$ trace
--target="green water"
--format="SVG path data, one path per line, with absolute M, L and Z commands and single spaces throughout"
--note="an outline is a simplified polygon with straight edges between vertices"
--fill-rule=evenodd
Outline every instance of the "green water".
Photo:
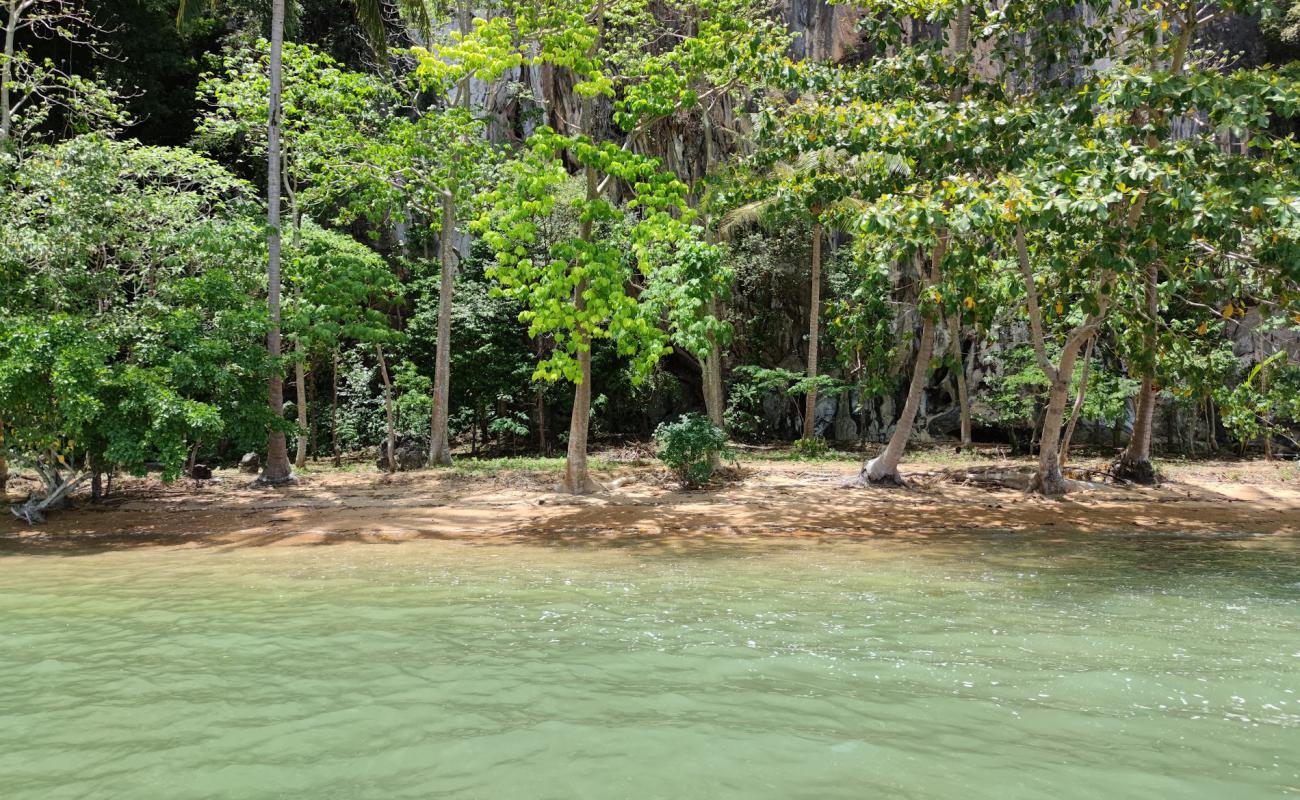
M 629 541 L 617 546 L 447 543 L 130 551 L 70 555 L 15 552 L 0 557 L 0 797 L 10 800 L 188 798 L 922 798 L 1249 798 L 1300 795 L 1300 540 L 1113 536 L 1056 540 L 990 535 L 949 541 Z

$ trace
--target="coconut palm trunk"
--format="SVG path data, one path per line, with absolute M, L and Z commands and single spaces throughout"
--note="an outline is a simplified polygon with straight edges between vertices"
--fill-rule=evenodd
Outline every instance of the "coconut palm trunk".
M 281 153 L 280 129 L 282 84 L 282 60 L 285 0 L 272 0 L 268 132 L 268 302 L 270 324 L 267 340 L 268 354 L 272 362 L 272 374 L 268 384 L 269 405 L 276 418 L 282 417 L 284 401 L 280 359 L 282 354 L 281 319 Z M 292 480 L 292 468 L 289 460 L 285 434 L 278 421 L 267 435 L 267 458 L 258 482 L 264 485 L 277 485 Z

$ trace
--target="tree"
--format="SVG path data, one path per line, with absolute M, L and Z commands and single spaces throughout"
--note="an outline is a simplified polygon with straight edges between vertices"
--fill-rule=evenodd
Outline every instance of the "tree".
M 59 110 L 67 119 L 67 127 L 78 133 L 114 130 L 128 122 L 127 116 L 120 106 L 118 92 L 103 81 L 74 74 L 47 59 L 35 59 L 27 50 L 18 48 L 20 36 L 60 40 L 68 44 L 86 47 L 98 55 L 106 55 L 96 40 L 96 34 L 101 32 L 88 13 L 72 0 L 2 0 L 0 11 L 4 16 L 4 43 L 0 58 L 0 166 L 4 165 L 7 156 L 48 122 L 52 113 Z
M 303 224 L 310 211 L 347 201 L 338 197 L 328 178 L 355 149 L 370 147 L 385 127 L 379 109 L 393 100 L 395 95 L 369 76 L 345 70 L 330 57 L 310 46 L 289 44 L 282 49 L 281 59 L 287 87 L 281 95 L 283 114 L 279 127 L 281 177 L 288 201 L 291 227 L 290 248 L 299 249 Z M 241 149 L 253 156 L 264 154 L 260 146 L 240 147 L 241 142 L 257 141 L 252 132 L 268 124 L 267 106 L 261 99 L 267 95 L 269 56 L 261 42 L 257 51 L 239 51 L 226 55 L 218 73 L 206 76 L 199 88 L 200 95 L 211 99 L 212 107 L 199 126 L 195 139 L 212 152 Z M 309 331 L 288 329 L 293 348 L 299 431 L 308 429 L 307 362 L 310 357 Z M 307 437 L 299 434 L 294 463 L 299 469 L 306 466 Z
M 657 162 L 630 152 L 637 129 L 620 145 L 596 142 L 596 100 L 616 94 L 613 69 L 623 60 L 649 46 L 644 37 L 654 33 L 631 26 L 609 31 L 609 0 L 559 0 L 517 7 L 513 16 L 477 22 L 473 35 L 461 39 L 459 62 L 490 78 L 525 62 L 546 63 L 570 71 L 581 104 L 576 135 L 564 135 L 544 127 L 530 137 L 527 152 L 514 166 L 510 192 L 494 191 L 487 196 L 493 208 L 478 225 L 499 259 L 492 273 L 506 291 L 526 305 L 531 334 L 553 333 L 557 352 L 539 367 L 538 376 L 553 380 L 563 377 L 576 384 L 563 490 L 581 494 L 597 488 L 587 472 L 587 443 L 591 406 L 591 339 L 613 338 L 621 355 L 632 358 L 635 373 L 643 376 L 662 354 L 667 337 L 645 312 L 652 306 L 639 303 L 636 289 L 628 283 L 636 276 L 653 285 L 660 259 L 695 237 L 685 221 L 694 216 L 686 200 L 687 187 L 671 176 L 661 174 Z M 586 192 L 574 205 L 580 222 L 576 237 L 531 258 L 529 248 L 536 243 L 536 221 L 554 208 L 553 191 L 567 181 L 566 157 L 579 166 Z M 621 215 L 607 196 L 614 180 L 630 188 L 634 197 L 625 207 L 640 217 L 624 225 L 625 250 L 608 237 L 597 237 L 597 224 L 613 228 Z M 711 284 L 695 281 L 674 297 L 701 308 L 707 301 L 692 292 L 698 288 L 718 292 Z M 618 6 L 619 20 L 635 20 L 649 13 L 644 2 Z
M 33 153 L 14 176 L 13 191 L 0 200 L 0 216 L 10 222 L 0 229 L 0 291 L 7 300 L 0 312 L 0 406 L 6 409 L 4 452 L 39 475 L 45 489 L 16 510 L 20 517 L 35 523 L 85 482 L 115 467 L 142 474 L 150 462 L 162 463 L 164 479 L 177 477 L 197 442 L 244 436 L 274 424 L 264 404 L 251 402 L 270 368 L 259 342 L 268 320 L 250 300 L 260 283 L 258 273 L 243 268 L 261 255 L 250 190 L 216 165 L 185 150 L 142 147 L 89 135 Z
M 567 137 L 543 128 L 531 138 L 528 154 L 510 167 L 510 183 L 488 194 L 490 211 L 478 224 L 486 242 L 497 254 L 497 263 L 489 272 L 504 292 L 526 307 L 520 319 L 529 323 L 529 336 L 552 335 L 558 348 L 538 366 L 535 377 L 551 381 L 567 378 L 576 388 L 564 490 L 581 495 L 597 488 L 586 472 L 586 449 L 591 397 L 591 341 L 610 338 L 621 355 L 631 360 L 633 374 L 643 378 L 665 352 L 671 335 L 658 324 L 667 315 L 672 332 L 687 338 L 701 330 L 699 309 L 718 288 L 709 278 L 717 275 L 716 250 L 698 241 L 686 200 L 686 186 L 658 170 L 657 163 L 610 144 L 596 145 L 584 137 Z M 538 252 L 537 221 L 550 214 L 568 177 L 561 155 L 568 153 L 586 171 L 586 191 L 572 200 L 580 225 L 575 235 Z M 599 179 L 613 176 L 638 189 L 635 198 L 627 202 L 628 219 L 598 191 Z

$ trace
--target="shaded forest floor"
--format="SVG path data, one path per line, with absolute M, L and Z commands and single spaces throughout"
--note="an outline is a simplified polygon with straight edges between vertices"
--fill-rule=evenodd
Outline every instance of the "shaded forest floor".
M 27 528 L 5 514 L 0 521 L 0 552 L 67 553 L 155 546 L 247 547 L 492 537 L 505 541 L 613 545 L 703 537 L 918 537 L 996 532 L 1063 534 L 1138 532 L 1300 534 L 1300 466 L 1293 462 L 1210 462 L 1161 464 L 1168 481 L 1156 488 L 1097 485 L 1058 501 L 943 479 L 943 472 L 993 465 L 1028 469 L 1029 461 L 964 460 L 937 453 L 919 453 L 903 469 L 914 481 L 905 489 L 845 488 L 859 466 L 844 458 L 800 463 L 757 454 L 742 457 L 736 476 L 702 491 L 681 491 L 657 463 L 641 460 L 596 462 L 605 493 L 575 498 L 554 492 L 562 461 L 533 459 L 487 463 L 464 462 L 457 468 L 385 475 L 373 469 L 309 467 L 296 485 L 274 490 L 249 488 L 249 476 L 223 469 L 209 482 L 184 480 L 168 486 L 152 478 L 122 480 L 111 497 L 98 505 L 82 500 L 38 528 Z

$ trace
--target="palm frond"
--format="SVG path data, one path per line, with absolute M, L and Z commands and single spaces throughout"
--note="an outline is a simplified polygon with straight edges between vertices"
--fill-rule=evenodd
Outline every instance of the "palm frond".
M 427 41 L 431 36 L 436 14 L 445 10 L 445 4 L 436 0 L 352 0 L 356 13 L 357 20 L 378 53 L 382 55 L 387 52 L 388 37 L 391 9 L 395 9 L 397 18 L 403 24 L 413 29 Z M 436 11 L 431 5 L 438 5 Z
M 752 202 L 733 209 L 723 216 L 719 223 L 719 235 L 725 239 L 730 239 L 738 229 L 756 224 L 760 221 L 762 215 L 770 209 L 774 202 L 771 198 Z

